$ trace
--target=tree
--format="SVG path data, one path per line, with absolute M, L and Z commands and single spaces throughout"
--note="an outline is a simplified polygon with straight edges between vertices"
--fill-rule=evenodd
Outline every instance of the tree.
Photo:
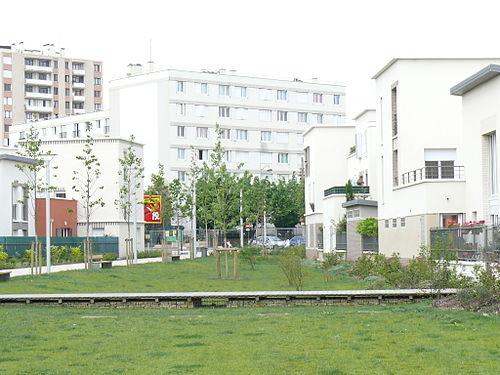
M 74 184 L 72 189 L 80 195 L 80 199 L 79 200 L 83 208 L 86 227 L 86 238 L 89 242 L 90 232 L 90 222 L 92 215 L 98 207 L 103 207 L 105 203 L 101 196 L 97 197 L 100 190 L 104 189 L 104 186 L 98 184 L 101 172 L 100 169 L 100 164 L 93 150 L 94 140 L 88 133 L 87 135 L 81 155 L 76 156 L 76 159 L 80 161 L 82 166 L 81 170 L 77 170 L 73 171 L 73 178 Z
M 178 179 L 174 179 L 168 186 L 168 190 L 170 195 L 170 200 L 172 212 L 177 228 L 177 235 L 178 249 L 181 249 L 180 222 L 182 218 L 187 217 L 190 213 L 191 201 L 188 193 L 185 187 Z
M 119 199 L 115 200 L 115 204 L 121 212 L 123 218 L 127 224 L 127 228 L 128 238 L 131 239 L 131 218 L 135 211 L 136 206 L 142 202 L 142 197 L 137 197 L 142 183 L 144 167 L 143 166 L 142 159 L 138 157 L 133 146 L 135 138 L 132 134 L 129 141 L 129 145 L 123 153 L 123 157 L 119 159 L 120 168 L 119 173 L 120 178 L 119 185 Z M 137 253 L 136 245 L 134 248 L 134 257 L 136 257 Z
M 354 195 L 354 190 L 352 184 L 350 180 L 348 180 L 345 186 L 346 201 L 349 201 L 354 200 L 355 196 Z
M 281 178 L 278 182 L 269 185 L 270 192 L 271 220 L 276 227 L 292 227 L 299 223 L 300 219 L 304 214 L 304 183 L 294 175 L 287 181 Z

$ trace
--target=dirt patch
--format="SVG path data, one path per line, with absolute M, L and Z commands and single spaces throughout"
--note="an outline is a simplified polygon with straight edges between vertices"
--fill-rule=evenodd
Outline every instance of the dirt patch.
M 459 309 L 476 312 L 482 313 L 493 314 L 500 314 L 500 293 L 485 299 L 480 299 L 468 301 L 465 301 L 458 296 L 455 295 L 442 298 L 435 302 L 435 307 L 442 309 Z

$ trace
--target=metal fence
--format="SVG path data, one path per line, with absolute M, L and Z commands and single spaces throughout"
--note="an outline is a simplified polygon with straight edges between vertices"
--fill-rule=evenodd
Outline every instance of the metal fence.
M 378 237 L 374 236 L 369 236 L 363 235 L 362 238 L 362 250 L 365 251 L 374 252 L 378 252 L 379 250 L 378 241 Z
M 347 250 L 347 234 L 344 230 L 343 232 L 336 232 L 336 250 Z
M 479 260 L 483 261 L 488 260 L 500 260 L 500 226 L 455 226 L 448 228 L 433 228 L 430 230 L 431 238 L 431 248 L 438 249 L 455 250 L 459 260 Z
M 0 237 L 0 246 L 3 246 L 3 250 L 10 256 L 20 255 L 23 256 L 25 251 L 26 250 L 31 248 L 31 243 L 35 241 L 35 237 L 7 236 L 9 237 Z M 112 253 L 119 255 L 118 244 L 118 237 L 92 237 L 93 251 L 94 254 Z M 51 246 L 59 246 L 78 247 L 83 248 L 83 242 L 86 237 L 51 237 Z M 37 241 L 41 242 L 43 247 L 45 246 L 45 237 L 39 237 Z

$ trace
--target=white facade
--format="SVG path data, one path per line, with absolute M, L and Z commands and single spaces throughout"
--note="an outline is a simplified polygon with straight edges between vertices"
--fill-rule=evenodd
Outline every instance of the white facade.
M 0 236 L 30 236 L 34 235 L 34 205 L 32 199 L 26 198 L 27 194 L 23 185 L 27 178 L 25 174 L 16 167 L 16 164 L 28 164 L 33 160 L 16 155 L 16 150 L 9 148 L 0 148 L 0 213 Z
M 91 218 L 91 236 L 116 236 L 120 238 L 119 249 L 120 257 L 125 257 L 125 244 L 124 239 L 128 237 L 127 224 L 124 220 L 118 208 L 114 203 L 119 197 L 120 177 L 118 173 L 120 169 L 119 160 L 130 144 L 126 139 L 109 137 L 95 138 L 93 150 L 100 164 L 101 175 L 96 186 L 101 185 L 105 188 L 96 190 L 95 198 L 101 197 L 105 203 L 104 207 L 97 208 Z M 56 187 L 56 193 L 59 197 L 78 200 L 78 236 L 85 236 L 86 232 L 84 212 L 79 193 L 75 192 L 72 187 L 76 184 L 73 180 L 74 171 L 83 171 L 82 162 L 76 159 L 76 156 L 81 155 L 85 144 L 85 139 L 59 139 L 42 141 L 42 149 L 55 155 L 51 162 L 51 168 L 56 167 L 51 174 L 51 185 Z M 144 247 L 144 240 L 143 205 L 137 204 L 136 216 L 138 225 L 136 241 L 138 251 L 142 251 Z M 138 157 L 142 158 L 142 145 L 135 143 L 133 147 Z M 142 201 L 143 193 L 143 185 L 137 191 L 137 200 Z
M 344 210 L 341 205 L 345 200 L 345 193 L 335 194 L 325 190 L 337 187 L 344 187 L 347 180 L 347 167 L 346 158 L 353 143 L 355 131 L 354 126 L 345 125 L 341 126 L 313 126 L 304 133 L 305 159 L 305 216 L 307 247 L 310 256 L 314 257 L 317 250 L 328 252 L 334 251 L 336 245 L 335 226 L 338 221 L 342 219 Z
M 500 211 L 498 197 L 498 178 L 499 174 L 497 136 L 500 130 L 500 105 L 500 65 L 488 65 L 473 75 L 466 78 L 451 89 L 451 95 L 461 96 L 462 102 L 462 128 L 464 139 L 462 152 L 464 164 L 467 174 L 465 189 L 465 221 L 485 221 L 486 224 L 493 225 L 499 224 Z
M 148 180 L 152 172 L 157 172 L 158 163 L 165 164 L 168 180 L 178 178 L 182 181 L 188 172 L 193 148 L 197 161 L 208 161 L 216 140 L 215 127 L 218 123 L 225 133 L 222 145 L 226 151 L 228 169 L 236 173 L 238 164 L 244 163 L 243 169 L 262 177 L 277 178 L 287 178 L 301 170 L 303 161 L 303 133 L 309 126 L 317 124 L 332 125 L 345 123 L 345 88 L 340 85 L 332 85 L 296 80 L 285 80 L 243 76 L 230 72 L 198 72 L 175 70 L 166 70 L 135 75 L 111 81 L 110 102 L 111 134 L 126 137 L 133 133 L 138 141 L 145 144 L 145 175 Z
M 381 151 L 378 162 L 379 168 L 378 210 L 379 220 L 379 247 L 381 252 L 389 255 L 396 252 L 406 259 L 418 254 L 420 246 L 429 243 L 429 228 L 445 226 L 453 221 L 460 222 L 464 221 L 465 205 L 465 178 L 471 171 L 464 168 L 465 160 L 461 146 L 463 142 L 461 100 L 449 94 L 450 87 L 488 64 L 500 61 L 499 59 L 394 59 L 373 77 L 376 83 L 377 122 L 380 123 Z

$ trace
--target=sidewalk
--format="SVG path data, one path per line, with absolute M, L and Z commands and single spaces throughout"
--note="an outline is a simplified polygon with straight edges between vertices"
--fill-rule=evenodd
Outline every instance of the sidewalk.
M 63 271 L 84 269 L 84 263 L 74 263 L 76 264 L 71 264 L 51 265 L 51 273 L 59 272 Z M 31 275 L 31 268 L 16 268 L 12 269 L 4 269 L 1 271 L 11 271 L 11 277 L 27 275 Z M 161 262 L 161 257 L 156 258 L 146 258 L 137 260 L 137 264 L 140 264 L 154 262 Z M 113 266 L 126 266 L 126 260 L 113 260 Z M 46 266 L 42 266 L 42 274 L 46 273 Z

